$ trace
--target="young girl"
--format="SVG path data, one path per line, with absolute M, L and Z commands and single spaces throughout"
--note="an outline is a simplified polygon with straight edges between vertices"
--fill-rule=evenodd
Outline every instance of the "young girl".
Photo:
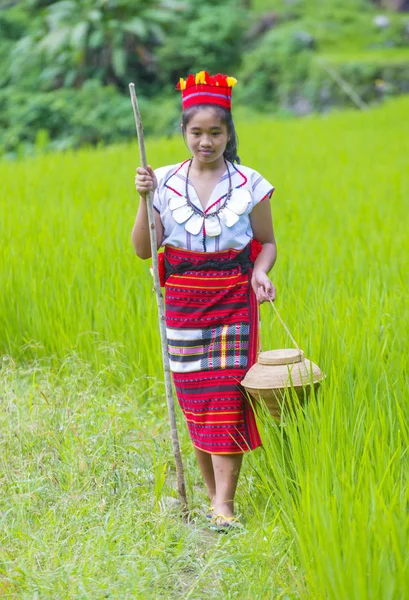
M 177 397 L 182 408 L 211 503 L 209 515 L 216 527 L 228 527 L 234 520 L 234 499 L 243 453 L 262 445 L 252 409 L 239 385 L 246 372 L 256 361 L 258 345 L 258 304 L 275 297 L 275 289 L 267 275 L 276 260 L 276 248 L 269 200 L 275 188 L 252 168 L 241 166 L 237 151 L 237 139 L 231 112 L 231 95 L 236 79 L 222 75 L 210 76 L 205 71 L 180 80 L 178 87 L 182 93 L 182 131 L 192 157 L 179 164 L 153 169 L 136 168 L 135 186 L 141 198 L 131 239 L 137 255 L 144 260 L 151 256 L 145 195 L 148 190 L 154 190 L 155 221 L 158 244 L 166 249 L 160 254 L 166 307 L 166 320 L 169 356 Z

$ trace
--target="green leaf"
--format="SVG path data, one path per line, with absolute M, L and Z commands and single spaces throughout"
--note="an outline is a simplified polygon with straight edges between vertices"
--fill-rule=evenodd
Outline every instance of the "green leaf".
M 152 36 L 154 36 L 156 42 L 157 42 L 161 44 L 165 42 L 166 38 L 166 36 L 163 29 L 160 25 L 153 23 L 151 23 L 150 31 Z
M 182 12 L 188 9 L 189 8 L 189 4 L 190 3 L 177 0 L 163 0 L 160 4 L 160 8 L 163 10 L 169 10 Z
M 61 74 L 61 67 L 59 67 L 54 65 L 48 67 L 43 70 L 42 71 L 39 76 L 40 81 L 44 83 L 50 83 L 54 82 L 57 77 Z
M 51 32 L 44 37 L 38 44 L 38 48 L 40 52 L 45 52 L 51 54 L 56 54 L 60 49 L 63 46 L 67 43 L 70 31 L 66 26 Z
M 93 49 L 96 48 L 103 46 L 104 42 L 104 34 L 102 30 L 95 30 L 90 33 L 88 40 L 88 46 Z
M 148 35 L 148 29 L 145 22 L 141 18 L 135 17 L 123 26 L 123 30 L 134 34 L 141 39 L 145 39 Z
M 143 16 L 146 21 L 153 21 L 157 23 L 166 24 L 171 23 L 175 20 L 175 16 L 171 12 L 152 9 L 147 9 L 149 10 L 144 11 Z
M 126 69 L 126 54 L 124 50 L 120 47 L 115 47 L 112 52 L 112 64 L 115 74 L 121 77 L 125 75 Z
M 76 48 L 80 48 L 84 46 L 86 42 L 86 39 L 89 28 L 89 24 L 85 21 L 82 21 L 75 26 L 72 30 L 71 35 L 71 43 L 72 47 Z
M 88 19 L 93 22 L 96 22 L 101 20 L 102 16 L 102 14 L 100 10 L 94 9 L 88 12 Z
M 47 11 L 46 21 L 50 29 L 54 29 L 59 27 L 60 23 L 65 21 L 69 21 L 73 14 L 75 15 L 78 11 L 78 7 L 74 1 L 70 0 L 63 0 L 54 4 L 50 5 Z
M 77 70 L 73 69 L 71 69 L 65 74 L 64 83 L 66 87 L 70 87 L 73 85 L 78 73 Z

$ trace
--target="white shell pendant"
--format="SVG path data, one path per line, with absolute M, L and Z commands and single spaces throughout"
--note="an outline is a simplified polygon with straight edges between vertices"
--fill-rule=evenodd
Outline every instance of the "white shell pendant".
M 193 215 L 185 224 L 185 230 L 189 233 L 193 235 L 196 235 L 202 230 L 204 218 L 199 214 L 193 214 Z
M 231 227 L 237 223 L 240 217 L 226 206 L 225 208 L 220 211 L 219 216 L 220 218 L 226 226 L 230 228 Z
M 187 200 L 185 196 L 174 196 L 169 199 L 168 205 L 170 210 L 172 211 L 182 206 L 187 205 Z
M 234 190 L 230 199 L 228 203 L 229 208 L 234 211 L 237 215 L 241 215 L 247 210 L 248 206 L 252 199 L 251 193 L 248 189 L 244 188 Z
M 188 206 L 184 205 L 171 212 L 172 216 L 177 223 L 180 224 L 184 223 L 186 221 L 192 216 L 194 211 Z
M 205 227 L 206 235 L 210 237 L 215 237 L 221 234 L 221 227 L 220 222 L 217 216 L 212 216 L 205 219 Z

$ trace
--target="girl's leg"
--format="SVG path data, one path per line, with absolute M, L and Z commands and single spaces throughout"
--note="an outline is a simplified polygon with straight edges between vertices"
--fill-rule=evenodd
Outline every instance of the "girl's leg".
M 199 465 L 202 475 L 205 481 L 206 486 L 209 499 L 212 504 L 216 493 L 216 488 L 215 477 L 211 455 L 198 449 L 199 448 L 194 447 L 194 449 Z
M 213 465 L 216 489 L 216 495 L 213 502 L 214 510 L 215 515 L 220 514 L 231 518 L 234 514 L 234 499 L 242 461 L 243 454 L 231 454 L 229 455 L 211 455 Z

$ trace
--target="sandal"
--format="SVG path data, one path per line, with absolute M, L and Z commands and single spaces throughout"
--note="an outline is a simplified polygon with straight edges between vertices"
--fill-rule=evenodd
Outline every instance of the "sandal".
M 241 528 L 242 526 L 238 518 L 239 517 L 227 517 L 221 513 L 216 515 L 210 516 L 211 520 L 211 526 L 210 528 L 214 531 L 227 533 L 230 530 L 236 528 Z
M 212 519 L 213 517 L 214 509 L 215 508 L 211 507 L 208 510 L 207 514 L 206 512 L 206 519 Z

